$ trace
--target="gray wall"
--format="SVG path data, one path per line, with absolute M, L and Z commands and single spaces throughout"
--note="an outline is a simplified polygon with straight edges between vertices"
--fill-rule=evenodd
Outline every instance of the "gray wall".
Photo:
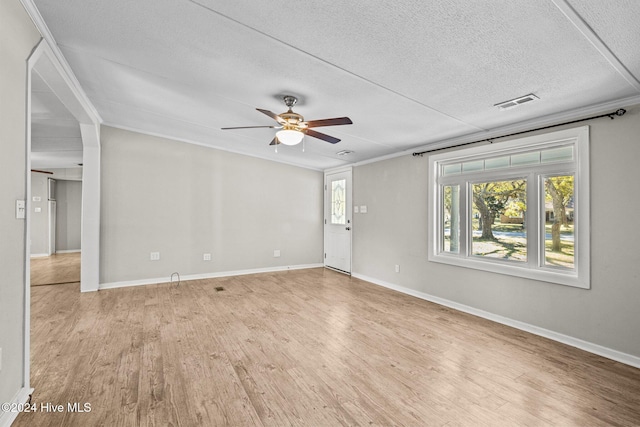
M 22 377 L 24 364 L 23 343 L 24 296 L 25 236 L 25 220 L 15 219 L 15 200 L 26 200 L 26 137 L 27 59 L 40 37 L 21 4 L 18 0 L 1 0 L 0 5 L 0 181 L 0 237 L 0 262 L 3 270 L 0 279 L 0 346 L 2 350 L 2 369 L 0 373 L 0 402 L 9 402 L 23 385 Z
M 31 193 L 32 199 L 30 212 L 31 236 L 31 255 L 48 255 L 48 250 L 49 229 L 48 218 L 48 180 L 51 175 L 35 172 L 31 172 Z M 40 202 L 33 201 L 33 197 L 40 197 Z M 40 212 L 36 212 L 36 208 L 40 208 Z
M 56 180 L 75 181 L 81 181 L 83 176 L 83 167 L 79 167 L 75 168 L 47 168 L 47 171 L 54 173 L 50 176 Z
M 181 276 L 253 269 L 322 263 L 323 233 L 323 173 L 223 151 L 107 127 L 101 127 L 102 156 L 101 243 L 101 283 L 105 283 L 169 277 L 176 270 Z M 151 251 L 161 252 L 161 261 L 149 261 Z M 212 261 L 203 261 L 203 253 L 212 253 Z M 281 257 L 274 259 L 273 250 L 281 250 Z
M 56 219 L 56 251 L 79 251 L 81 247 L 81 223 L 82 201 L 82 182 L 76 181 L 57 180 L 56 183 L 57 214 Z
M 590 121 L 591 151 L 591 290 L 586 290 L 436 263 L 427 261 L 427 241 L 428 156 L 421 158 L 405 156 L 360 166 L 354 168 L 354 205 L 368 205 L 368 214 L 354 214 L 353 269 L 354 273 L 428 294 L 577 338 L 640 357 L 640 336 L 638 330 L 640 323 L 640 252 L 637 247 L 640 234 L 635 218 L 640 210 L 640 199 L 637 195 L 640 172 L 636 162 L 640 157 L 640 107 L 633 107 L 624 117 L 615 120 L 603 119 Z M 394 264 L 400 264 L 400 273 L 394 273 Z

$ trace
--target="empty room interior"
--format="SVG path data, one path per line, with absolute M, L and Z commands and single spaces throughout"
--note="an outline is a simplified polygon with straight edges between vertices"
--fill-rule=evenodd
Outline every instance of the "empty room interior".
M 220 2 L 209 0 L 80 1 L 2 0 L 0 4 L 0 237 L 0 426 L 274 426 L 395 425 L 418 426 L 491 425 L 640 426 L 640 231 L 637 219 L 640 201 L 640 2 L 585 0 L 499 1 L 400 1 Z

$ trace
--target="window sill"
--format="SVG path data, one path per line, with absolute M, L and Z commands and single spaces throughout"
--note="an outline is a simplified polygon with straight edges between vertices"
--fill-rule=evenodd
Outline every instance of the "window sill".
M 429 261 L 451 265 L 518 277 L 540 281 L 585 289 L 590 289 L 590 282 L 588 276 L 583 274 L 584 278 L 582 280 L 578 278 L 576 271 L 572 271 L 562 272 L 549 269 L 537 269 L 529 268 L 524 262 L 522 267 L 509 263 L 502 262 L 498 260 L 463 258 L 457 255 L 440 254 L 429 256 Z

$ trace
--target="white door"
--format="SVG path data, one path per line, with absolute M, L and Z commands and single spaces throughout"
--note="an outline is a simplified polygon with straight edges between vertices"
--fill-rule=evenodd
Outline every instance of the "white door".
M 352 171 L 350 169 L 345 171 L 333 173 L 325 174 L 325 223 L 324 230 L 325 266 L 342 271 L 347 273 L 351 273 L 351 227 L 352 211 L 351 188 Z

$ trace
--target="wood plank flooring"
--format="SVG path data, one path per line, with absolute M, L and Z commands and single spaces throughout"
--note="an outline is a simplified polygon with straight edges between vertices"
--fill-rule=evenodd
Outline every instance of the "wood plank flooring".
M 80 294 L 78 284 L 32 288 L 32 384 L 38 412 L 19 414 L 14 426 L 274 426 L 399 425 L 412 426 L 499 425 L 623 426 L 640 425 L 640 370 L 536 336 L 323 269 L 313 269 L 233 277 L 116 289 Z M 47 402 L 66 406 L 68 402 L 90 403 L 90 413 L 45 413 L 39 407 Z
M 30 258 L 31 267 L 30 271 L 31 277 L 31 286 L 36 286 L 56 284 L 80 282 L 80 263 L 81 255 L 79 251 L 75 253 L 68 253 L 56 254 L 46 257 Z

